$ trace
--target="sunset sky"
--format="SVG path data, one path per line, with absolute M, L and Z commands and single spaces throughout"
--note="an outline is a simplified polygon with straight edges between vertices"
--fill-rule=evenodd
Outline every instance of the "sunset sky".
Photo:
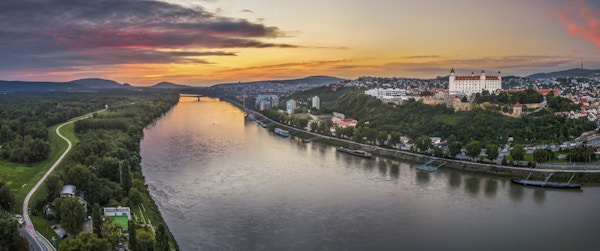
M 162 81 L 198 86 L 231 82 L 299 78 L 314 75 L 326 75 L 352 79 L 362 76 L 433 78 L 446 75 L 454 67 L 459 75 L 484 69 L 490 72 L 502 71 L 503 75 L 525 76 L 534 73 L 578 68 L 582 59 L 586 69 L 600 69 L 600 1 L 566 0 L 418 0 L 308 0 L 298 1 L 276 0 L 177 0 L 151 1 L 125 0 L 1 0 L 0 5 L 0 80 L 51 81 L 68 81 L 83 78 L 103 78 L 139 86 L 152 85 Z

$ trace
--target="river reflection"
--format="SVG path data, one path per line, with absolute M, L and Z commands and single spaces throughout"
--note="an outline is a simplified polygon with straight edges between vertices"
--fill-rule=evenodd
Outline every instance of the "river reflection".
M 419 163 L 381 157 L 366 159 L 338 152 L 332 147 L 316 141 L 309 143 L 278 137 L 254 123 L 244 122 L 242 111 L 228 104 L 214 99 L 195 100 L 182 98 L 181 102 L 152 127 L 147 129 L 142 144 L 142 167 L 151 193 L 182 250 L 490 250 L 533 250 L 544 249 L 567 250 L 585 249 L 596 244 L 596 233 L 600 232 L 595 220 L 600 209 L 600 188 L 588 187 L 578 193 L 555 190 L 533 189 L 512 184 L 508 179 L 460 172 L 442 167 L 437 173 L 423 172 L 415 168 Z M 570 231 L 555 231 L 571 225 Z

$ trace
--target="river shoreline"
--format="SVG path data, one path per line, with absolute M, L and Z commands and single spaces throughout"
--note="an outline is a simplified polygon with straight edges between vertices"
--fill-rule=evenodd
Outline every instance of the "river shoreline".
M 351 141 L 309 132 L 293 127 L 281 124 L 268 118 L 260 113 L 253 110 L 246 110 L 256 116 L 293 131 L 297 133 L 299 132 L 305 135 L 317 136 L 326 139 L 321 141 L 332 141 L 342 145 L 349 146 L 381 156 L 395 158 L 417 162 L 426 162 L 433 159 L 446 162 L 445 167 L 461 171 L 511 178 L 519 177 L 524 178 L 531 174 L 530 179 L 543 179 L 550 173 L 554 173 L 552 180 L 564 182 L 568 181 L 574 173 L 573 182 L 584 183 L 587 185 L 600 185 L 600 170 L 547 169 L 542 169 L 506 166 L 488 163 L 482 163 L 466 161 L 448 158 L 442 158 L 395 149 L 384 148 L 372 145 L 362 144 Z M 219 98 L 222 100 L 242 109 L 242 105 L 228 98 Z M 308 139 L 301 136 L 297 136 L 303 139 Z M 328 145 L 333 142 L 327 142 Z

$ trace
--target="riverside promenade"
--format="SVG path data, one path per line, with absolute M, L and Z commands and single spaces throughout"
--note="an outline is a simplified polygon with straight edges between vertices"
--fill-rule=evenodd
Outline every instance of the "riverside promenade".
M 574 181 L 577 182 L 596 183 L 600 183 L 600 162 L 590 163 L 571 163 L 569 167 L 562 164 L 543 164 L 539 167 L 535 168 L 512 166 L 506 166 L 488 163 L 483 163 L 446 158 L 441 158 L 395 149 L 385 148 L 367 144 L 363 144 L 352 141 L 315 133 L 282 124 L 267 117 L 251 109 L 247 109 L 248 113 L 254 114 L 256 118 L 261 118 L 269 121 L 274 124 L 287 129 L 313 135 L 317 137 L 349 144 L 368 152 L 379 155 L 410 160 L 417 162 L 425 162 L 432 159 L 448 162 L 445 167 L 463 171 L 508 177 L 521 176 L 526 176 L 531 173 L 533 177 L 545 177 L 549 173 L 555 173 L 554 178 L 568 179 L 571 175 L 576 174 Z M 242 109 L 242 105 L 228 98 L 221 98 L 224 100 Z

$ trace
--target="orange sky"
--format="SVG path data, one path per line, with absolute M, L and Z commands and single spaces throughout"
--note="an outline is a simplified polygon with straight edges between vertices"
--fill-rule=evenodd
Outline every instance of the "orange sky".
M 48 0 L 39 5 L 0 2 L 0 9 L 7 10 L 0 18 L 0 50 L 5 56 L 0 61 L 0 80 L 66 81 L 90 77 L 104 78 L 140 86 L 166 81 L 182 84 L 203 86 L 227 82 L 298 78 L 314 75 L 327 75 L 351 79 L 364 75 L 431 78 L 447 75 L 451 67 L 464 72 L 484 70 L 492 72 L 499 70 L 505 75 L 524 75 L 579 67 L 581 59 L 587 68 L 600 69 L 600 6 L 589 1 L 534 0 L 528 1 L 458 0 L 452 1 L 322 0 L 286 1 L 262 0 L 244 1 L 222 0 L 171 0 L 160 2 L 140 2 L 132 0 L 108 1 L 104 3 L 82 0 L 80 5 L 63 5 L 53 0 Z

